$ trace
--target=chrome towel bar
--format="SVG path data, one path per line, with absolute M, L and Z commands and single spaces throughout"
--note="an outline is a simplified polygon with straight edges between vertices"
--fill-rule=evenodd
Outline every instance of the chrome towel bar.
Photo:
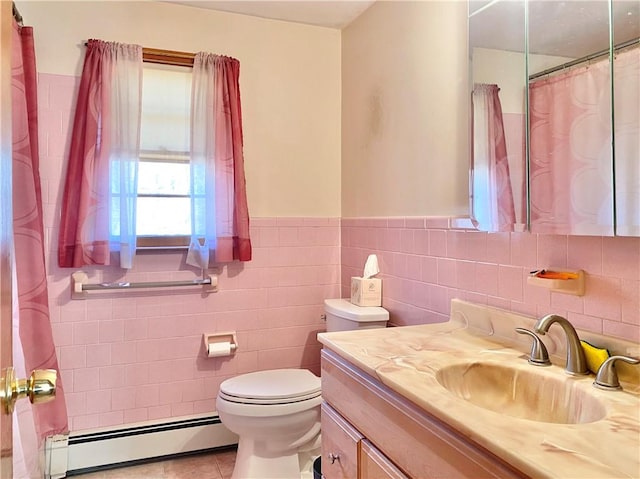
M 91 284 L 87 282 L 88 278 L 87 274 L 81 271 L 72 274 L 71 281 L 71 293 L 72 299 L 86 299 L 87 291 L 110 290 L 117 290 L 174 287 L 197 286 L 204 286 L 207 292 L 217 292 L 218 280 L 217 275 L 203 275 L 203 279 L 171 281 L 133 282 L 120 282 Z

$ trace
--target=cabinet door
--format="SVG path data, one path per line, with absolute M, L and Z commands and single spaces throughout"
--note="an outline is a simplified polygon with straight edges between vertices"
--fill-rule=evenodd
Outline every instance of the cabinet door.
M 356 479 L 358 475 L 358 463 L 360 444 L 362 435 L 347 422 L 333 409 L 328 404 L 322 403 L 321 410 L 322 452 L 322 474 L 325 479 Z
M 409 478 L 386 457 L 371 444 L 367 439 L 361 440 L 360 457 L 360 474 L 359 479 L 407 479 Z

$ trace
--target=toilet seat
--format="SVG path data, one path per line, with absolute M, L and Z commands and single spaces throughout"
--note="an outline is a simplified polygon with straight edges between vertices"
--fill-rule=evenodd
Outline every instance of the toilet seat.
M 321 384 L 320 379 L 308 370 L 300 369 L 277 369 L 248 373 L 225 380 L 220 384 L 219 397 L 227 401 L 243 404 L 258 405 L 277 405 L 288 404 L 305 401 L 319 397 L 321 393 Z

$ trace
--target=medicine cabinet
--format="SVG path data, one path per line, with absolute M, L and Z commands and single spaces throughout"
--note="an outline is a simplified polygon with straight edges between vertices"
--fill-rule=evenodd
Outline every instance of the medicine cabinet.
M 640 43 L 640 3 L 636 0 L 493 0 L 469 0 L 469 44 L 472 110 L 471 212 L 478 229 L 486 231 L 525 231 L 550 234 L 640 236 Z

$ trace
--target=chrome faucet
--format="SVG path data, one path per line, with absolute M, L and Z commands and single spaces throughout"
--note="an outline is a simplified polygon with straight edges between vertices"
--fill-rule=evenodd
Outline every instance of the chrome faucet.
M 567 353 L 565 371 L 571 375 L 584 375 L 588 374 L 586 359 L 580 340 L 574 328 L 568 320 L 558 315 L 550 314 L 539 319 L 535 325 L 534 329 L 536 333 L 543 335 L 547 332 L 552 324 L 557 322 L 563 329 L 565 333 L 567 341 Z

